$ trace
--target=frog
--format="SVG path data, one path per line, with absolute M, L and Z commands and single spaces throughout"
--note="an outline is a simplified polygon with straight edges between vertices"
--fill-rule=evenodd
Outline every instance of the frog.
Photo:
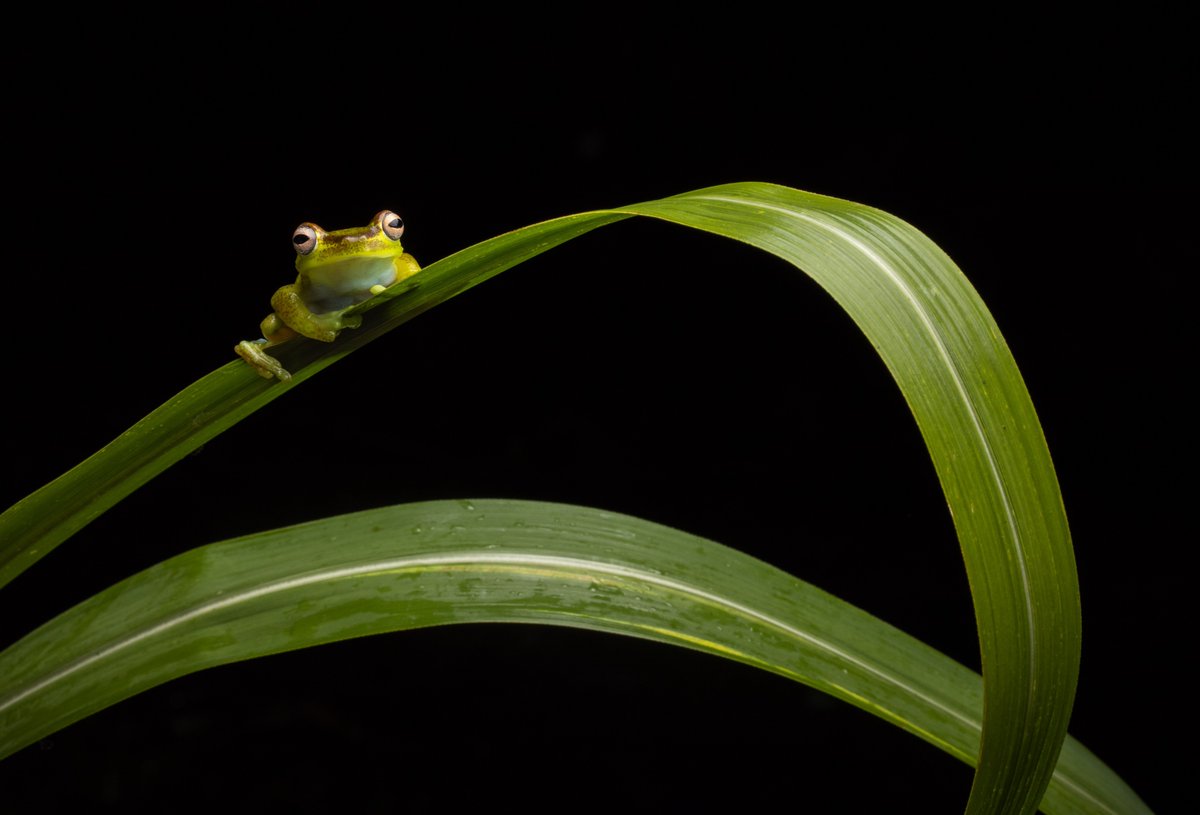
M 404 232 L 404 221 L 392 210 L 380 210 L 365 227 L 328 231 L 311 222 L 303 222 L 293 231 L 292 241 L 296 254 L 297 282 L 279 288 L 271 298 L 272 313 L 261 322 L 262 339 L 240 342 L 234 349 L 261 377 L 286 381 L 292 376 L 276 358 L 266 353 L 268 349 L 302 336 L 323 342 L 333 342 L 343 329 L 360 327 L 362 316 L 345 314 L 352 307 L 415 275 L 421 269 L 414 257 L 404 251 L 400 239 Z

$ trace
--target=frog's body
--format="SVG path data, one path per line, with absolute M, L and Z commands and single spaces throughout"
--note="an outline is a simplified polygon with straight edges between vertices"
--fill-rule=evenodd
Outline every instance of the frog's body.
M 264 378 L 289 379 L 291 374 L 263 350 L 300 335 L 325 342 L 332 342 L 343 328 L 359 327 L 361 316 L 344 317 L 346 310 L 420 271 L 417 261 L 403 250 L 400 240 L 404 230 L 403 221 L 391 211 L 380 211 L 367 227 L 327 232 L 311 222 L 302 224 L 293 233 L 298 275 L 296 283 L 279 288 L 271 299 L 273 312 L 260 323 L 264 340 L 240 342 L 235 349 Z

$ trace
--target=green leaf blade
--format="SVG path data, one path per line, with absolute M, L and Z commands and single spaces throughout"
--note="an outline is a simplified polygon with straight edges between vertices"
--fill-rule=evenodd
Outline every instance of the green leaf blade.
M 109 704 L 186 673 L 251 657 L 374 633 L 449 624 L 497 621 L 566 625 L 642 637 L 729 658 L 809 684 L 893 722 L 968 763 L 974 761 L 980 738 L 982 691 L 979 676 L 880 620 L 749 556 L 694 536 L 627 516 L 577 507 L 516 501 L 454 501 L 408 505 L 364 512 L 202 547 L 153 567 L 69 610 L 0 655 L 0 755 L 4 755 Z M 1106 769 L 1088 766 L 1082 747 L 1065 752 L 1044 808 L 1050 812 L 1145 812 L 1135 796 Z
M 989 714 L 981 760 L 968 812 L 1033 812 L 1052 767 L 1055 747 L 1066 730 L 1078 674 L 1080 627 L 1078 585 L 1070 536 L 1053 467 L 1030 398 L 1006 344 L 982 301 L 951 260 L 920 232 L 891 215 L 842 201 L 764 185 L 734 185 L 700 191 L 629 208 L 736 238 L 783 257 L 808 273 L 843 306 L 881 355 L 911 407 L 933 459 L 957 529 L 972 590 L 980 636 Z
M 288 382 L 263 380 L 229 350 L 231 361 L 184 389 L 95 454 L 0 514 L 0 589 L 63 542 L 141 486 L 246 417 L 285 394 L 331 364 L 423 312 L 525 260 L 598 227 L 630 217 L 622 213 L 584 213 L 555 220 L 549 230 L 538 224 L 498 236 L 429 265 L 417 276 L 350 311 L 355 314 L 380 309 L 380 315 L 369 317 L 361 329 L 347 332 L 332 345 L 300 339 L 275 351 L 294 374 Z

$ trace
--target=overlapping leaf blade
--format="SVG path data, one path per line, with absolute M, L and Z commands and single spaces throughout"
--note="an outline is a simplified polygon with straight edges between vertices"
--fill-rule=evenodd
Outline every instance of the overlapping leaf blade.
M 198 548 L 136 575 L 55 619 L 0 656 L 0 757 L 90 713 L 179 675 L 226 662 L 379 632 L 457 623 L 500 621 L 567 625 L 642 637 L 730 658 L 804 682 L 883 717 L 969 763 L 977 756 L 982 716 L 982 686 L 979 676 L 887 624 L 754 558 L 689 534 L 615 513 L 554 504 L 506 501 L 448 501 L 392 507 L 344 516 Z M 1145 812 L 1137 797 L 1078 744 L 1069 741 L 1043 806 L 1050 813 Z

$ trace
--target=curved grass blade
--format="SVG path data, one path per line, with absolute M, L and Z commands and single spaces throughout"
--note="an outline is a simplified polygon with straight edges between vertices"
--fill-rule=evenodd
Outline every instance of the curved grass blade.
M 872 342 L 900 387 L 921 429 L 952 513 L 969 578 L 980 638 L 987 704 L 982 749 L 967 812 L 1033 812 L 1049 778 L 1068 723 L 1078 677 L 1081 627 L 1077 576 L 1066 516 L 1050 457 L 1032 403 L 1008 347 L 981 299 L 950 259 L 923 234 L 886 212 L 761 184 L 712 188 L 627 209 L 739 239 L 785 258 L 804 270 L 837 300 Z
M 626 516 L 572 506 L 510 501 L 419 503 L 369 511 L 202 547 L 151 568 L 86 601 L 37 630 L 0 656 L 0 757 L 106 706 L 182 674 L 225 663 L 372 633 L 455 623 L 498 621 L 566 625 L 637 636 L 729 658 L 809 684 L 886 719 L 970 764 L 978 754 L 983 692 L 979 676 L 878 619 L 745 554 L 682 532 Z M 1044 810 L 1053 813 L 1149 812 L 1132 792 L 1080 745 L 1069 741 L 1044 801 Z
M 197 446 L 345 354 L 422 311 L 531 256 L 596 227 L 637 213 L 733 237 L 771 252 L 803 269 L 834 296 L 873 342 L 908 400 L 931 454 L 956 525 L 972 590 L 980 639 L 987 699 L 983 744 L 968 812 L 1032 812 L 1045 788 L 1066 731 L 1078 672 L 1080 623 L 1077 580 L 1067 524 L 1049 455 L 1029 397 L 1007 346 L 981 300 L 949 258 L 912 226 L 872 208 L 773 185 L 736 183 L 615 210 L 585 213 L 530 226 L 486 241 L 427 267 L 400 296 L 370 300 L 364 309 L 378 307 L 359 330 L 332 346 L 299 342 L 279 357 L 295 375 L 288 384 L 263 381 L 239 363 L 227 365 L 189 388 L 101 452 L 0 516 L 0 586 L 87 522 Z
M 559 219 L 497 236 L 425 267 L 420 274 L 349 311 L 356 314 L 379 308 L 379 314 L 366 315 L 362 328 L 346 332 L 333 344 L 300 339 L 272 351 L 294 375 L 287 383 L 262 379 L 238 358 L 232 360 L 178 393 L 92 456 L 0 514 L 0 589 L 90 522 L 182 458 L 334 362 L 430 308 L 537 254 L 607 223 L 630 217 L 624 214 L 588 213 Z

